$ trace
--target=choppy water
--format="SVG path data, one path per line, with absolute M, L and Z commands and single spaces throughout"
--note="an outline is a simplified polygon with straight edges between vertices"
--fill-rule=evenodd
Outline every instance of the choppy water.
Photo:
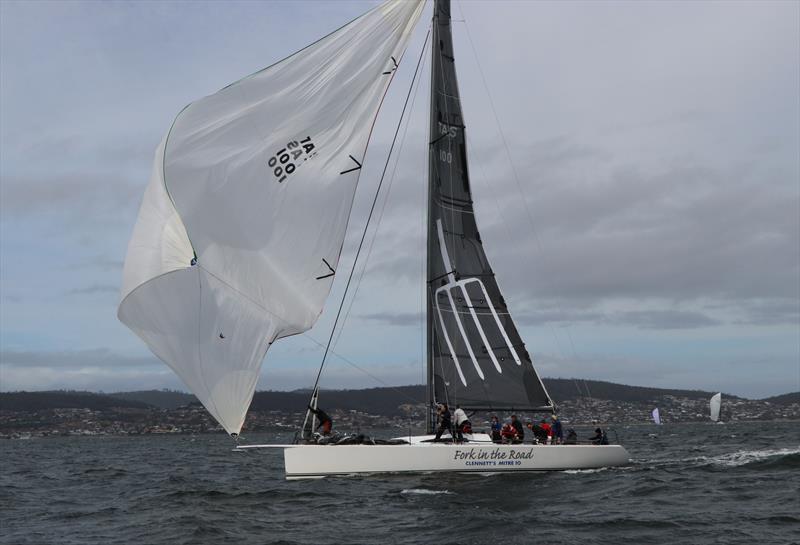
M 627 468 L 512 475 L 431 475 L 352 477 L 305 481 L 284 481 L 281 450 L 232 452 L 230 440 L 223 436 L 171 436 L 54 438 L 0 442 L 0 543 L 9 544 L 317 544 L 519 544 L 781 544 L 800 543 L 800 424 L 770 423 L 640 426 L 619 429 L 620 439 L 635 460 Z M 279 435 L 249 436 L 250 441 L 287 441 Z

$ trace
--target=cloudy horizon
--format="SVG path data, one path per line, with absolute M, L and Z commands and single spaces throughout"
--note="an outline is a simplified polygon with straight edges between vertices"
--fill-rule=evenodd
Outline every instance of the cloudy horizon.
M 752 399 L 800 390 L 800 4 L 780 1 L 723 3 L 681 2 L 454 2 L 454 39 L 467 128 L 473 196 L 482 238 L 502 291 L 541 376 L 600 380 L 643 386 L 721 391 Z M 185 389 L 177 376 L 116 319 L 122 263 L 158 142 L 181 107 L 290 54 L 369 9 L 376 2 L 228 2 L 180 3 L 2 2 L 0 14 L 0 391 L 66 389 L 104 390 Z M 368 233 L 368 260 L 357 267 L 358 289 L 350 294 L 346 324 L 333 350 L 346 359 L 331 358 L 323 378 L 323 388 L 353 388 L 424 383 L 423 282 L 427 99 L 425 75 L 380 203 L 380 222 Z M 340 267 L 350 267 L 428 24 L 428 5 L 378 119 L 362 174 Z M 289 390 L 312 385 L 343 289 L 340 277 L 317 324 L 309 333 L 277 342 L 265 360 L 257 390 Z

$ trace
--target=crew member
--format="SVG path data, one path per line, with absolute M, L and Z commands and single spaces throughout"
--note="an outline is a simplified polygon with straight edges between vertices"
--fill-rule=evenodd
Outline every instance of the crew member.
M 518 443 L 520 442 L 515 428 L 507 423 L 503 425 L 500 434 L 502 443 Z
M 557 444 L 561 444 L 563 441 L 563 428 L 561 423 L 557 415 L 553 414 L 551 418 L 552 422 L 551 427 L 553 438 L 553 443 Z
M 502 427 L 497 416 L 493 415 L 491 418 L 491 433 L 492 441 L 496 443 L 501 442 L 501 431 Z
M 316 409 L 309 405 L 308 408 L 316 417 L 320 421 L 316 428 L 318 429 L 322 426 L 322 435 L 330 435 L 332 428 L 332 420 L 327 413 L 320 409 Z
M 516 433 L 516 442 L 523 442 L 524 438 L 524 428 L 520 420 L 518 420 L 515 414 L 511 416 L 511 425 L 514 429 Z
M 595 445 L 608 445 L 608 439 L 606 433 L 600 428 L 596 428 L 594 436 L 588 439 Z
M 552 429 L 545 419 L 541 419 L 539 425 L 543 432 L 545 436 L 545 443 L 552 443 Z
M 471 424 L 464 410 L 458 404 L 454 413 L 457 437 L 459 442 L 463 442 L 463 433 L 471 433 Z
M 453 435 L 451 415 L 447 403 L 439 404 L 437 410 L 437 415 L 439 419 L 439 426 L 434 441 L 439 441 L 444 431 L 449 431 Z
M 535 444 L 545 444 L 547 440 L 547 434 L 543 428 L 534 422 L 530 422 L 526 425 L 531 431 L 534 437 L 533 442 Z

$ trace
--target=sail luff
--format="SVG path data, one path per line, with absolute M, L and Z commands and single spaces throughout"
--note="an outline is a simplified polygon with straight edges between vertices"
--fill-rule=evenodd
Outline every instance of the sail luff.
M 464 118 L 460 102 L 453 49 L 449 0 L 436 0 L 434 7 L 431 78 L 431 103 L 429 137 L 427 279 L 428 369 L 430 401 L 443 401 L 475 409 L 502 410 L 553 410 L 553 404 L 536 371 L 508 311 L 485 253 L 475 218 L 469 179 Z M 429 431 L 433 419 L 429 417 Z

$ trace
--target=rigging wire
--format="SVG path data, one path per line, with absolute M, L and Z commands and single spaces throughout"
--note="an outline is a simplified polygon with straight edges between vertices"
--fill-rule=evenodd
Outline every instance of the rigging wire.
M 462 13 L 463 22 L 473 55 L 476 61 L 476 65 L 489 101 L 490 107 L 502 141 L 504 150 L 508 158 L 514 180 L 519 193 L 533 234 L 540 252 L 544 255 L 537 229 L 536 229 L 529 203 L 526 198 L 514 163 L 512 160 L 508 144 L 501 126 L 494 102 L 491 96 L 485 75 L 479 61 L 476 49 L 465 17 L 459 1 L 459 9 Z
M 457 2 L 467 36 L 490 106 L 503 146 L 506 155 L 508 159 L 514 181 L 522 203 L 538 249 L 542 258 L 546 257 L 533 217 L 530 206 L 525 196 L 517 171 L 517 169 L 512 159 L 508 144 L 500 123 L 496 108 L 489 89 L 487 81 L 478 57 L 476 48 L 472 39 L 468 24 L 461 5 L 461 2 Z M 557 349 L 563 359 L 566 359 L 563 352 L 559 341 L 552 324 L 548 323 L 548 326 L 555 341 Z M 567 331 L 572 349 L 573 358 L 577 361 L 578 357 L 567 325 Z M 500 217 L 505 221 L 505 217 L 501 213 Z
M 394 148 L 411 95 L 415 80 L 418 73 L 430 32 L 427 33 L 414 73 L 412 80 L 412 84 L 409 88 L 397 127 L 395 131 L 389 151 L 367 219 L 366 224 L 359 243 L 354 260 L 353 265 L 350 271 L 329 338 L 325 346 L 325 350 L 315 382 L 312 392 L 317 389 L 337 326 L 358 261 L 366 236 L 369 227 L 370 221 L 374 213 L 380 192 L 391 158 L 392 152 Z
M 405 144 L 409 126 L 411 122 L 411 112 L 413 112 L 416 101 L 417 93 L 419 90 L 421 78 L 417 78 L 415 87 L 412 81 L 413 94 L 411 104 L 409 110 L 409 115 L 406 119 L 406 124 L 400 141 L 393 168 L 378 217 L 361 270 L 347 310 L 345 314 L 337 336 L 332 346 L 335 348 L 338 344 L 344 331 L 348 319 L 353 307 L 363 281 L 384 214 L 391 192 L 399 163 Z M 424 70 L 425 64 L 425 55 L 420 68 Z M 426 38 L 426 43 L 423 44 L 423 54 L 427 40 Z
M 396 392 L 407 399 L 417 404 L 425 402 L 421 400 L 409 395 L 395 386 L 390 385 L 383 380 L 352 361 L 331 349 L 329 353 L 371 378 L 383 386 Z M 306 332 L 302 333 L 302 335 L 323 349 L 327 345 Z
M 420 261 L 420 280 L 419 284 L 421 288 L 419 294 L 419 337 L 420 341 L 419 354 L 421 377 L 421 384 L 428 384 L 428 367 L 426 350 L 428 333 L 427 328 L 428 322 L 427 309 L 426 305 L 428 289 L 426 265 L 427 265 L 427 236 L 428 196 L 429 190 L 428 183 L 422 183 L 421 188 L 421 202 L 419 219 Z M 429 153 L 428 137 L 419 140 L 425 143 L 423 155 L 427 157 Z M 428 100 L 427 119 L 429 124 L 431 104 Z

